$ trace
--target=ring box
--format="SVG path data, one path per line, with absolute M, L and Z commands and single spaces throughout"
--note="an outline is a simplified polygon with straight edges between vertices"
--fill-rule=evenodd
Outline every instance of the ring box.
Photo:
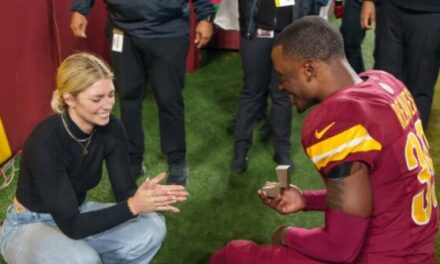
M 267 193 L 268 197 L 274 198 L 284 191 L 284 189 L 288 187 L 290 184 L 290 166 L 288 165 L 280 165 L 276 167 L 276 173 L 278 180 L 278 182 L 269 182 L 264 185 L 262 189 L 264 191 Z

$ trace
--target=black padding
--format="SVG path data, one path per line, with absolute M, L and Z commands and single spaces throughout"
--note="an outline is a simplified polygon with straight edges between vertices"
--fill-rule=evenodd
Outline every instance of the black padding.
M 344 163 L 333 168 L 327 176 L 330 179 L 340 179 L 346 177 L 350 175 L 351 168 L 353 164 L 353 162 L 346 162 L 348 163 Z

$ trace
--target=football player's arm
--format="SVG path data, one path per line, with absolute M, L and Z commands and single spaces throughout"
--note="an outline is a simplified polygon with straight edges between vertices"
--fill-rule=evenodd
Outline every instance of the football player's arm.
M 369 181 L 368 166 L 362 162 L 346 162 L 332 169 L 327 175 L 327 186 L 325 224 L 323 228 L 306 229 L 302 228 L 290 227 L 282 230 L 282 243 L 288 247 L 293 248 L 308 256 L 324 261 L 337 262 L 349 262 L 354 261 L 363 246 L 369 223 L 369 219 L 372 209 L 372 195 Z
M 309 190 L 303 191 L 303 196 L 305 200 L 305 206 L 303 210 L 308 211 L 325 211 L 327 208 L 326 202 L 327 190 L 325 189 L 320 189 L 318 190 Z

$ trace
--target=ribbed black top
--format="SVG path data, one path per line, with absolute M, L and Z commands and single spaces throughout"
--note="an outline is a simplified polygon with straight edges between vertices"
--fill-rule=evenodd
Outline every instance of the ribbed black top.
M 67 132 L 64 126 L 60 115 L 53 115 L 40 123 L 32 132 L 25 142 L 20 167 L 20 172 L 16 194 L 18 201 L 31 211 L 41 213 L 50 213 L 63 233 L 72 238 L 78 239 L 98 233 L 121 223 L 132 217 L 125 201 L 130 196 L 135 192 L 137 187 L 130 171 L 127 137 L 121 122 L 112 116 L 108 125 L 101 127 L 96 127 L 86 156 L 82 152 L 83 148 Z M 106 209 L 81 214 L 78 209 L 85 199 L 87 191 L 93 188 L 100 182 L 103 162 L 105 161 L 117 204 Z M 74 136 L 79 139 L 83 139 L 89 136 L 81 131 L 73 122 L 67 114 L 66 117 L 67 125 Z

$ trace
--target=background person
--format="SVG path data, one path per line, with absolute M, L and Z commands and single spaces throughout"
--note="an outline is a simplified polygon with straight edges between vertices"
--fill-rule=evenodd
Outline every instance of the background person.
M 110 114 L 115 102 L 113 82 L 113 74 L 105 62 L 90 54 L 78 53 L 67 57 L 57 70 L 57 89 L 53 92 L 52 107 L 56 113 L 41 122 L 32 132 L 25 142 L 20 167 L 20 173 L 13 205 L 9 207 L 1 232 L 0 247 L 4 259 L 10 263 L 146 263 L 150 261 L 159 249 L 166 232 L 165 219 L 154 211 L 179 212 L 173 204 L 186 199 L 187 194 L 183 186 L 173 185 L 160 186 L 159 181 L 165 178 L 165 174 L 161 174 L 151 180 L 147 180 L 137 187 L 131 174 L 128 152 L 128 144 L 123 124 Z M 102 167 L 105 162 L 116 203 L 107 203 L 85 202 L 87 191 L 97 186 L 101 179 Z
M 344 50 L 348 61 L 354 70 L 358 73 L 365 71 L 364 63 L 363 59 L 361 46 L 364 39 L 366 31 L 361 27 L 360 20 L 360 14 L 363 0 L 344 0 L 344 10 L 340 30 L 343 38 L 344 44 Z
M 414 98 L 421 117 L 424 128 L 427 128 L 428 123 L 431 110 L 435 84 L 438 77 L 440 66 L 440 1 L 434 0 L 383 0 L 381 4 L 380 12 L 378 17 L 380 29 L 376 31 L 376 35 L 375 64 L 374 68 L 386 71 L 394 75 L 407 86 Z M 363 28 L 368 29 L 370 25 L 376 21 L 376 9 L 374 1 L 363 1 L 361 16 L 361 23 Z
M 239 17 L 241 38 L 240 43 L 240 53 L 243 64 L 243 75 L 244 83 L 239 100 L 235 122 L 233 157 L 231 163 L 231 170 L 236 173 L 241 173 L 247 171 L 247 154 L 252 142 L 253 130 L 258 120 L 267 109 L 267 96 L 270 95 L 271 103 L 271 110 L 269 123 L 264 128 L 271 128 L 271 132 L 275 151 L 274 160 L 277 164 L 293 165 L 290 156 L 291 116 L 291 105 L 288 96 L 278 90 L 279 77 L 273 68 L 270 56 L 272 44 L 282 29 L 296 19 L 318 11 L 314 0 L 301 0 L 292 2 L 288 5 L 277 6 L 273 0 L 239 0 Z
M 188 1 L 176 0 L 121 1 L 117 0 L 105 0 L 109 14 L 109 29 L 112 64 L 116 75 L 115 83 L 119 96 L 121 108 L 121 118 L 126 128 L 130 145 L 130 158 L 135 178 L 141 176 L 145 170 L 143 166 L 144 144 L 144 136 L 141 110 L 147 84 L 150 81 L 158 107 L 161 149 L 167 159 L 169 176 L 166 182 L 186 185 L 188 177 L 188 170 L 186 162 L 186 152 L 183 91 L 186 59 L 189 47 L 189 38 L 190 26 Z M 207 44 L 212 35 L 213 29 L 212 22 L 216 13 L 210 0 L 193 0 L 199 22 L 196 28 L 196 36 L 194 41 L 199 48 Z M 78 37 L 86 37 L 87 17 L 90 12 L 95 0 L 73 0 L 71 7 L 72 12 L 71 27 L 74 35 Z

